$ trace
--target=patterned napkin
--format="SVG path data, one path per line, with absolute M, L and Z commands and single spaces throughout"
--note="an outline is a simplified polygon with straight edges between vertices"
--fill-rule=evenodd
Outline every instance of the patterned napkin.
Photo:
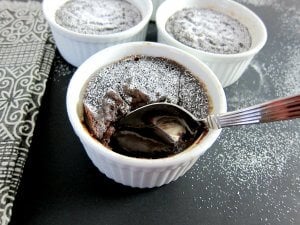
M 0 1 L 0 225 L 8 224 L 10 220 L 13 202 L 16 194 L 30 145 L 41 100 L 44 93 L 49 72 L 55 52 L 51 35 L 41 10 L 41 4 L 37 2 L 28 2 Z

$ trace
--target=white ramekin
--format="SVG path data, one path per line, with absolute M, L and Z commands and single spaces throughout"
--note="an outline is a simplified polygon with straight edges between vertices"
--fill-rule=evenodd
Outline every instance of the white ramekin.
M 130 157 L 119 154 L 108 149 L 90 135 L 83 122 L 83 108 L 82 97 L 88 81 L 95 71 L 104 66 L 112 63 L 131 55 L 143 55 L 168 58 L 177 62 L 184 66 L 205 83 L 213 106 L 213 113 L 221 113 L 226 111 L 226 98 L 222 87 L 219 81 L 212 71 L 203 63 L 192 55 L 171 46 L 152 42 L 132 42 L 109 47 L 97 53 L 91 57 L 80 66 L 74 74 L 69 84 L 67 94 L 67 110 L 69 118 L 75 132 L 81 141 L 89 157 L 97 168 L 108 177 L 119 183 L 133 187 L 148 188 L 159 186 L 166 184 L 176 179 L 184 174 L 197 160 L 215 141 L 222 130 L 210 130 L 205 137 L 181 153 L 171 157 L 156 159 L 146 159 Z
M 213 71 L 219 79 L 223 87 L 229 86 L 237 80 L 244 72 L 252 59 L 262 48 L 265 44 L 267 39 L 267 32 L 264 24 L 259 17 L 243 5 L 230 0 L 193 0 L 177 1 L 175 5 L 173 0 L 167 0 L 161 4 L 157 10 L 156 15 L 156 21 L 158 32 L 158 42 L 168 44 L 177 47 L 194 55 L 208 65 Z M 183 44 L 175 39 L 166 31 L 165 26 L 168 19 L 171 16 L 176 12 L 184 8 L 191 8 L 189 7 L 208 8 L 221 12 L 238 20 L 248 28 L 252 38 L 252 46 L 248 51 L 235 54 L 219 54 L 211 53 L 195 49 Z
M 71 31 L 63 27 L 56 23 L 55 18 L 55 13 L 58 8 L 68 0 L 43 0 L 43 12 L 48 23 L 49 23 L 54 39 L 59 51 L 65 60 L 71 64 L 77 67 L 82 63 L 89 57 L 100 50 L 105 48 L 116 44 L 134 41 L 144 41 L 146 37 L 148 24 L 152 13 L 153 8 L 151 0 L 126 0 L 128 1 L 136 6 L 141 12 L 143 18 L 142 21 L 135 26 L 125 31 L 111 34 L 97 35 L 93 35 L 83 34 Z
M 166 0 L 152 0 L 153 6 L 153 11 L 150 19 L 151 21 L 155 21 L 156 13 L 157 10 L 160 4 Z

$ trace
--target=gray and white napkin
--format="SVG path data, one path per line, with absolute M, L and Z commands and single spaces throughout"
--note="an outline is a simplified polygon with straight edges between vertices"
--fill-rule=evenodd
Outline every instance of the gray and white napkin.
M 47 79 L 55 52 L 54 44 L 47 24 L 43 16 L 40 3 L 35 2 L 0 1 L 0 225 L 8 224 L 10 220 L 14 198 L 17 192 L 24 165 L 27 157 L 39 108 L 46 86 Z

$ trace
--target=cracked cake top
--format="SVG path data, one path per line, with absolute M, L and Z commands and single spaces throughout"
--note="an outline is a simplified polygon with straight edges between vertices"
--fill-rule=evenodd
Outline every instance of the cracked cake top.
M 210 111 L 209 97 L 207 95 L 206 89 L 204 85 L 184 67 L 173 61 L 165 58 L 138 55 L 136 56 L 130 56 L 111 64 L 101 68 L 92 76 L 87 85 L 83 100 L 85 115 L 85 122 L 89 129 L 92 135 L 99 139 L 101 143 L 107 146 L 109 142 L 110 137 L 114 131 L 114 122 L 119 118 L 125 115 L 132 110 L 149 103 L 164 101 L 180 105 L 192 113 L 197 117 L 201 118 L 207 116 Z

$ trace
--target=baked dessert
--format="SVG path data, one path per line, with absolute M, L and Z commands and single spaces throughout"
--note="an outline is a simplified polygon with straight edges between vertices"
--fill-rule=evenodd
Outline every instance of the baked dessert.
M 169 102 L 182 106 L 199 118 L 207 116 L 211 109 L 210 102 L 205 86 L 184 67 L 169 59 L 139 55 L 130 56 L 99 69 L 91 78 L 87 84 L 83 98 L 84 116 L 84 122 L 92 135 L 104 145 L 119 153 L 136 157 L 156 158 L 168 156 L 173 153 L 159 152 L 154 154 L 150 153 L 144 153 L 130 152 L 120 148 L 110 141 L 118 130 L 117 124 L 119 119 L 123 117 L 129 112 L 144 105 L 155 102 Z M 182 145 L 173 152 L 174 154 L 181 151 L 188 146 Z
M 167 32 L 178 41 L 190 47 L 207 52 L 222 54 L 234 54 L 246 51 L 251 48 L 252 39 L 250 34 L 248 28 L 237 20 L 223 13 L 211 9 L 203 8 L 185 8 L 178 11 L 171 16 L 167 21 L 165 27 Z
M 128 1 L 122 0 L 69 0 L 62 5 L 55 13 L 55 19 L 58 24 L 70 30 L 78 33 L 89 34 L 108 34 L 120 32 L 124 31 L 136 25 L 142 20 L 142 16 L 140 10 Z

